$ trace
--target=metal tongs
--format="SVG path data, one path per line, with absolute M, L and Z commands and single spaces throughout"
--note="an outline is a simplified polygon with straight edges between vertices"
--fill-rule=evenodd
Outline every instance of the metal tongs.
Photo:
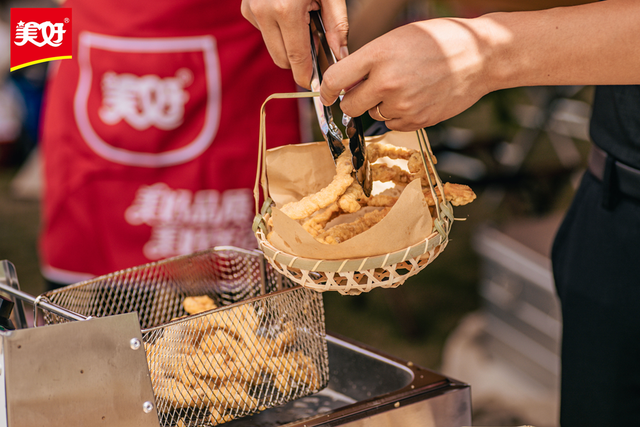
M 367 197 L 371 195 L 372 185 L 371 167 L 367 157 L 363 127 L 361 117 L 353 117 L 343 114 L 342 121 L 349 140 L 349 147 L 352 154 L 352 162 L 354 169 L 354 177 L 360 185 Z M 310 11 L 310 30 L 311 48 L 313 64 L 313 73 L 311 83 L 311 90 L 319 93 L 323 72 L 321 66 L 326 70 L 330 66 L 336 63 L 337 61 L 327 42 L 323 22 L 319 11 Z M 313 97 L 314 103 L 321 131 L 329 146 L 334 162 L 346 150 L 343 143 L 344 135 L 334 122 L 331 107 L 323 105 L 318 97 Z M 316 51 L 314 38 L 317 38 L 320 45 Z M 342 100 L 342 95 L 338 98 Z

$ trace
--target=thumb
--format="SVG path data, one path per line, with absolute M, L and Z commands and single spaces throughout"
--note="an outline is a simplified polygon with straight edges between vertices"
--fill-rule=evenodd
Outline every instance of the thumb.
M 338 60 L 344 59 L 349 54 L 347 44 L 349 28 L 346 5 L 345 0 L 322 0 L 321 13 L 328 43 Z

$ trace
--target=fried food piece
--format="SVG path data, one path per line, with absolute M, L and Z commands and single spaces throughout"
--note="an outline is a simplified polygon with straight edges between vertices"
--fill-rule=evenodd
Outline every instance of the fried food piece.
M 255 310 L 251 304 L 245 304 L 220 311 L 213 312 L 207 315 L 194 319 L 189 324 L 192 329 L 196 329 L 202 334 L 206 334 L 211 333 L 217 329 L 222 329 L 236 338 L 242 338 L 249 341 L 254 338 L 259 321 Z
M 288 378 L 290 382 L 307 384 L 312 390 L 316 390 L 320 387 L 319 376 L 316 367 L 312 360 L 300 351 L 295 353 L 291 353 L 281 356 L 269 359 L 265 367 L 268 373 L 271 375 L 272 379 L 276 379 L 276 385 L 282 393 L 282 391 L 278 385 L 283 379 Z
M 462 184 L 444 183 L 443 186 L 446 200 L 451 202 L 452 205 L 456 206 L 460 206 L 465 205 L 471 202 L 476 199 L 476 195 L 470 187 Z
M 211 298 L 205 295 L 201 296 L 194 296 L 186 297 L 183 301 L 183 306 L 185 310 L 188 314 L 196 314 L 217 308 L 217 306 Z
M 203 395 L 202 391 L 189 386 L 174 378 L 165 378 L 164 380 L 154 384 L 154 391 L 157 397 L 166 401 L 174 408 L 181 408 L 196 407 L 203 403 Z
M 206 353 L 221 353 L 230 354 L 235 353 L 235 351 L 241 344 L 231 335 L 223 329 L 218 329 L 209 334 L 204 336 L 200 343 L 199 350 Z
M 344 212 L 348 213 L 352 213 L 358 211 L 366 201 L 368 199 L 363 190 L 361 185 L 355 180 L 338 200 L 338 205 L 340 209 Z
M 430 186 L 426 173 L 421 152 L 415 151 L 408 160 L 407 166 L 413 177 L 412 179 L 420 178 L 422 186 Z M 436 182 L 434 174 L 432 170 L 428 170 L 432 184 Z M 432 160 L 435 165 L 437 163 L 437 159 L 432 154 Z
M 338 203 L 333 203 L 327 207 L 324 211 L 317 214 L 305 221 L 302 225 L 305 230 L 314 237 L 323 232 L 325 225 L 340 214 L 340 208 Z
M 405 185 L 411 182 L 412 178 L 412 174 L 403 169 L 396 165 L 390 166 L 383 164 L 375 164 L 371 166 L 372 176 L 373 181 L 388 182 L 393 182 L 397 184 Z
M 337 244 L 345 241 L 367 230 L 384 218 L 390 209 L 391 208 L 386 208 L 370 212 L 350 223 L 340 224 L 332 227 L 315 238 L 322 243 L 333 244 Z
M 313 390 L 319 390 L 320 386 L 320 376 L 317 367 L 311 358 L 303 353 L 300 351 L 294 354 L 299 367 L 301 375 L 301 380 L 306 384 Z
M 181 371 L 181 380 L 186 384 L 194 386 L 197 384 L 197 378 L 209 378 L 216 382 L 220 382 L 232 377 L 234 373 L 232 369 L 228 366 L 229 359 L 227 355 L 220 353 L 210 353 L 200 350 L 187 359 L 187 364 L 188 370 Z
M 373 163 L 383 157 L 387 157 L 391 159 L 399 159 L 408 160 L 409 158 L 416 150 L 404 147 L 396 146 L 395 145 L 383 142 L 373 142 L 367 145 L 367 156 L 370 162 Z
M 273 383 L 278 390 L 280 394 L 287 396 L 291 393 L 293 387 L 289 376 L 281 374 L 279 374 L 272 378 Z
M 204 393 L 204 397 L 214 408 L 240 409 L 245 408 L 253 408 L 257 407 L 257 400 L 249 394 L 245 385 L 237 382 L 229 382 L 217 388 L 211 388 L 208 383 L 204 382 L 200 384 Z
M 350 151 L 347 149 L 336 159 L 336 174 L 329 185 L 316 193 L 306 196 L 298 201 L 285 204 L 282 208 L 281 211 L 294 220 L 298 220 L 306 218 L 315 212 L 330 205 L 338 199 L 352 183 L 354 179 L 351 175 L 353 168 Z
M 292 323 L 288 322 L 283 326 L 282 330 L 275 339 L 275 344 L 277 348 L 281 350 L 285 350 L 290 347 L 296 342 L 297 336 L 297 331 L 295 327 Z
M 214 407 L 210 407 L 209 409 L 210 415 L 209 420 L 213 426 L 228 422 L 234 419 L 234 416 L 228 413 L 224 414 Z
M 455 206 L 461 206 L 470 203 L 476 199 L 476 195 L 470 187 L 462 184 L 444 183 L 443 186 L 445 197 L 445 199 Z M 427 188 L 422 190 L 429 206 L 434 206 L 435 204 L 431 191 Z M 440 190 L 438 186 L 434 187 L 437 196 L 440 200 L 441 198 Z
M 394 205 L 397 201 L 399 197 L 388 195 L 379 194 L 381 195 L 372 196 L 367 202 L 367 205 L 373 207 L 390 207 Z

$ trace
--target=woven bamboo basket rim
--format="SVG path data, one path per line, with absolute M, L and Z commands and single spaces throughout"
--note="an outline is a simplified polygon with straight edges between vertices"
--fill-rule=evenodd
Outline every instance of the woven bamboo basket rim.
M 446 241 L 438 232 L 434 232 L 425 239 L 418 243 L 404 249 L 389 253 L 374 256 L 359 258 L 340 259 L 336 260 L 326 259 L 315 259 L 296 256 L 280 250 L 274 247 L 266 238 L 261 230 L 255 232 L 259 239 L 260 247 L 266 257 L 287 267 L 310 271 L 329 273 L 337 273 L 355 271 L 360 271 L 386 267 L 417 258 L 434 249 Z

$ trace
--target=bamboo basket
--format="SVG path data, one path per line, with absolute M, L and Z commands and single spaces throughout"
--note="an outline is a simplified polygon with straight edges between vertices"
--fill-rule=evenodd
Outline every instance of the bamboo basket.
M 260 247 L 266 258 L 275 270 L 299 285 L 321 292 L 328 291 L 336 291 L 344 295 L 357 295 L 363 292 L 368 292 L 375 288 L 395 288 L 402 284 L 410 277 L 415 275 L 436 259 L 448 243 L 451 226 L 454 220 L 452 206 L 450 202 L 440 200 L 435 193 L 434 185 L 440 190 L 440 194 L 444 194 L 443 186 L 431 157 L 432 151 L 424 129 L 415 132 L 425 170 L 433 172 L 435 183 L 427 173 L 433 199 L 436 200 L 432 232 L 418 243 L 400 250 L 363 258 L 353 258 L 337 260 L 313 259 L 298 256 L 276 249 L 267 238 L 269 226 L 265 218 L 270 214 L 274 203 L 269 194 L 266 161 L 266 104 L 273 99 L 310 97 L 319 96 L 317 92 L 299 93 L 274 94 L 267 98 L 261 108 L 260 120 L 259 155 L 254 195 L 256 206 L 256 216 L 254 220 L 253 229 Z M 258 206 L 262 195 L 262 207 Z

